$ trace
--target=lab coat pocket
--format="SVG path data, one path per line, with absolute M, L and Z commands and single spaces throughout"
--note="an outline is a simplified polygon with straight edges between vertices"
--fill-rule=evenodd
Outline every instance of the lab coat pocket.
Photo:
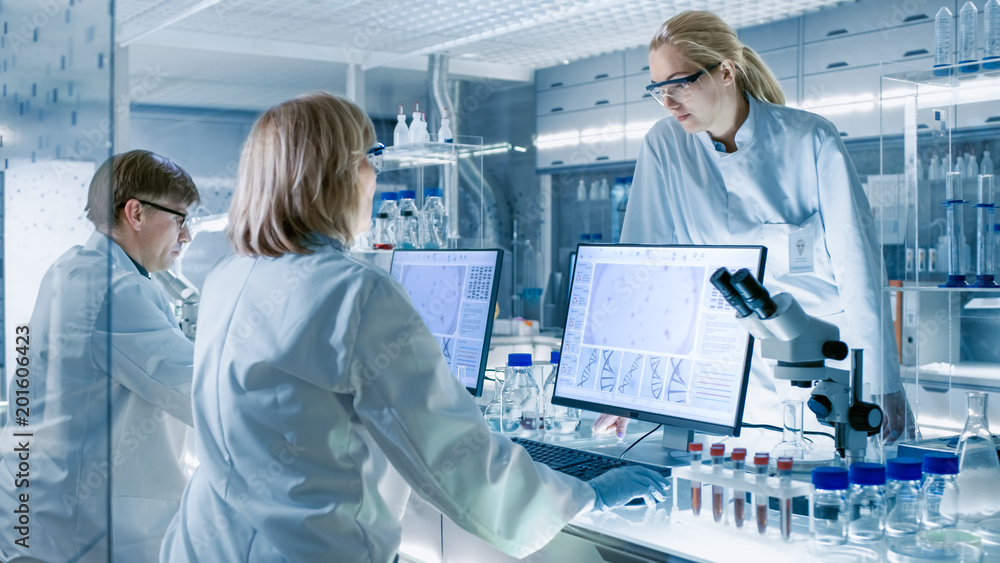
M 834 283 L 831 263 L 826 243 L 825 231 L 819 212 L 813 214 L 800 224 L 786 223 L 763 223 L 763 243 L 767 247 L 766 272 L 765 282 L 769 279 L 781 282 L 790 282 L 795 277 L 804 276 Z

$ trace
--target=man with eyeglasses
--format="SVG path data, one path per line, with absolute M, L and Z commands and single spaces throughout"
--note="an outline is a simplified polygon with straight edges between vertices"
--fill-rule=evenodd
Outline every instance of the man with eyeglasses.
M 179 329 L 170 300 L 148 274 L 169 268 L 191 237 L 186 224 L 187 210 L 200 199 L 191 177 L 173 162 L 148 151 L 136 150 L 111 157 L 99 167 L 90 184 L 86 212 L 96 229 L 84 246 L 72 247 L 52 265 L 43 278 L 27 332 L 27 365 L 30 369 L 30 425 L 22 428 L 14 418 L 0 434 L 0 511 L 22 528 L 5 527 L 0 537 L 0 561 L 155 561 L 168 523 L 176 512 L 187 478 L 184 460 L 187 429 L 193 424 L 190 393 L 193 368 L 193 344 Z M 11 397 L 19 396 L 12 382 Z

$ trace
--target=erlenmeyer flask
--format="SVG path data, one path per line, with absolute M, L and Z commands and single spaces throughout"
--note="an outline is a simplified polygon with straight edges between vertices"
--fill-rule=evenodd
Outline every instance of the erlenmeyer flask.
M 987 393 L 983 392 L 967 392 L 968 408 L 967 422 L 959 440 L 956 453 L 959 457 L 959 469 L 958 484 L 960 493 L 959 502 L 959 516 L 964 521 L 975 522 L 991 516 L 1000 513 L 1000 490 L 997 486 L 1000 481 L 1000 462 L 994 442 L 988 426 L 987 413 Z
M 771 450 L 770 457 L 775 460 L 780 457 L 789 457 L 796 461 L 803 461 L 804 454 L 809 447 L 803 438 L 803 402 L 799 400 L 787 400 L 782 402 L 783 430 L 783 440 Z

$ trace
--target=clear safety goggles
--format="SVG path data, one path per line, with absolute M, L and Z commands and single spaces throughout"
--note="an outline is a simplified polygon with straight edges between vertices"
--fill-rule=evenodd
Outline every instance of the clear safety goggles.
M 384 144 L 380 142 L 376 142 L 375 146 L 374 146 L 367 151 L 366 155 L 371 166 L 376 175 L 380 173 L 383 167 L 383 152 L 385 148 Z
M 690 100 L 695 90 L 693 86 L 698 79 L 719 65 L 719 63 L 715 63 L 705 68 L 685 77 L 658 82 L 647 85 L 646 89 L 653 98 L 660 104 L 665 106 L 668 98 L 673 100 L 678 103 L 683 103 Z

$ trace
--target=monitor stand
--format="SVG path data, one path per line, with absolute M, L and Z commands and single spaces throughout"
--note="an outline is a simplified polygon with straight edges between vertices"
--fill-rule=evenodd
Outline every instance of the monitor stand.
M 678 450 L 683 452 L 687 451 L 689 442 L 693 441 L 694 431 L 686 428 L 667 425 L 663 425 L 663 430 L 662 445 L 665 449 Z

